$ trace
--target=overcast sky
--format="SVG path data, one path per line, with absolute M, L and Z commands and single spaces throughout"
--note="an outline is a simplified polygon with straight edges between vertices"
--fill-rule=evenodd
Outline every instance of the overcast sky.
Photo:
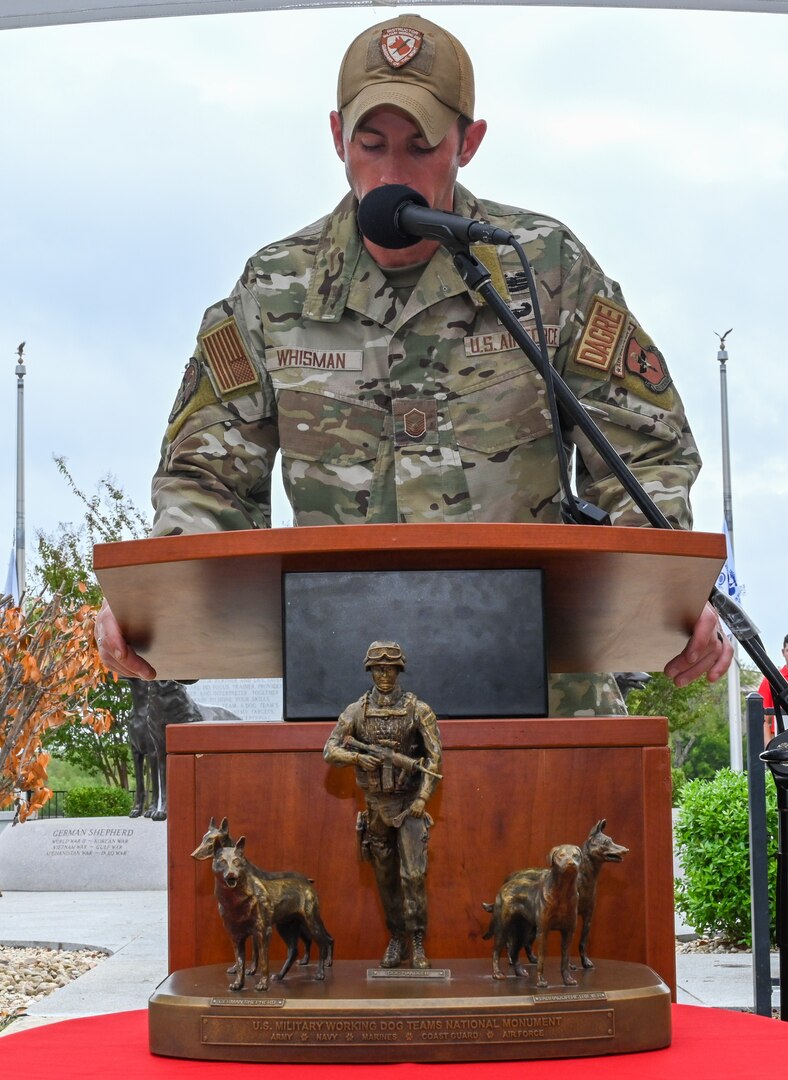
M 330 143 L 327 116 L 334 103 L 337 67 L 347 43 L 365 26 L 415 9 L 443 24 L 465 41 L 477 69 L 477 113 L 491 123 L 484 147 L 459 178 L 478 195 L 564 219 L 623 288 L 630 306 L 664 352 L 686 406 L 705 464 L 693 498 L 697 530 L 720 531 L 723 514 L 717 333 L 727 330 L 734 517 L 737 571 L 746 588 L 744 602 L 774 657 L 788 628 L 784 559 L 788 521 L 787 390 L 785 337 L 788 159 L 788 15 L 530 8 L 414 7 L 278 12 L 54 27 L 0 32 L 0 448 L 7 465 L 0 477 L 0 549 L 4 575 L 13 529 L 17 343 L 26 339 L 26 442 L 28 550 L 36 531 L 81 518 L 80 507 L 56 472 L 51 456 L 64 454 L 78 483 L 90 492 L 108 471 L 144 508 L 164 426 L 205 306 L 228 294 L 251 252 L 330 211 L 345 192 L 344 174 Z

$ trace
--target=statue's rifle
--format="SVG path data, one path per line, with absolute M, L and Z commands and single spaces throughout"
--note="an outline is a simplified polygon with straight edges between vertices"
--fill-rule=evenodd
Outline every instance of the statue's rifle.
M 389 764 L 393 767 L 409 772 L 419 771 L 424 774 L 436 779 L 442 779 L 442 774 L 428 768 L 424 763 L 424 758 L 416 759 L 387 747 L 381 746 L 375 743 L 367 744 L 360 741 L 349 735 L 344 741 L 345 748 L 360 753 L 369 754 L 379 759 L 382 764 Z

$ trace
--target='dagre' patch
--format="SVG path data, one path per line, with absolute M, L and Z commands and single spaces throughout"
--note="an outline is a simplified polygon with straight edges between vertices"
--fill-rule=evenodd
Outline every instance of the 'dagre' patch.
M 575 356 L 575 363 L 605 373 L 609 371 L 628 323 L 628 312 L 607 298 L 595 296 L 589 316 Z

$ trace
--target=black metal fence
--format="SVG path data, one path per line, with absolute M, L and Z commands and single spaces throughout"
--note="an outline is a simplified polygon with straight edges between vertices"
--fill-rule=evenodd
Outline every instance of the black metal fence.
M 53 792 L 52 796 L 48 802 L 36 813 L 39 820 L 43 819 L 58 818 L 65 817 L 65 801 L 67 792 L 58 790 Z

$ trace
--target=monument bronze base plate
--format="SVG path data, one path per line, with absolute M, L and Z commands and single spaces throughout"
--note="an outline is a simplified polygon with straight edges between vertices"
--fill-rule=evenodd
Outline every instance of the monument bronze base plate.
M 529 977 L 492 980 L 490 960 L 434 961 L 440 977 L 400 969 L 384 978 L 374 961 L 336 961 L 323 982 L 314 980 L 315 967 L 293 967 L 283 982 L 271 982 L 268 993 L 254 991 L 255 977 L 247 977 L 247 987 L 239 992 L 229 992 L 226 964 L 179 970 L 168 977 L 151 996 L 149 1004 L 150 1050 L 156 1054 L 194 1059 L 307 1063 L 420 1062 L 565 1058 L 627 1053 L 668 1047 L 671 1039 L 670 992 L 656 973 L 644 965 L 599 960 L 593 970 L 576 970 L 577 986 L 564 987 L 557 958 L 547 960 L 545 973 L 550 985 L 545 989 L 535 988 L 535 966 L 528 967 Z

